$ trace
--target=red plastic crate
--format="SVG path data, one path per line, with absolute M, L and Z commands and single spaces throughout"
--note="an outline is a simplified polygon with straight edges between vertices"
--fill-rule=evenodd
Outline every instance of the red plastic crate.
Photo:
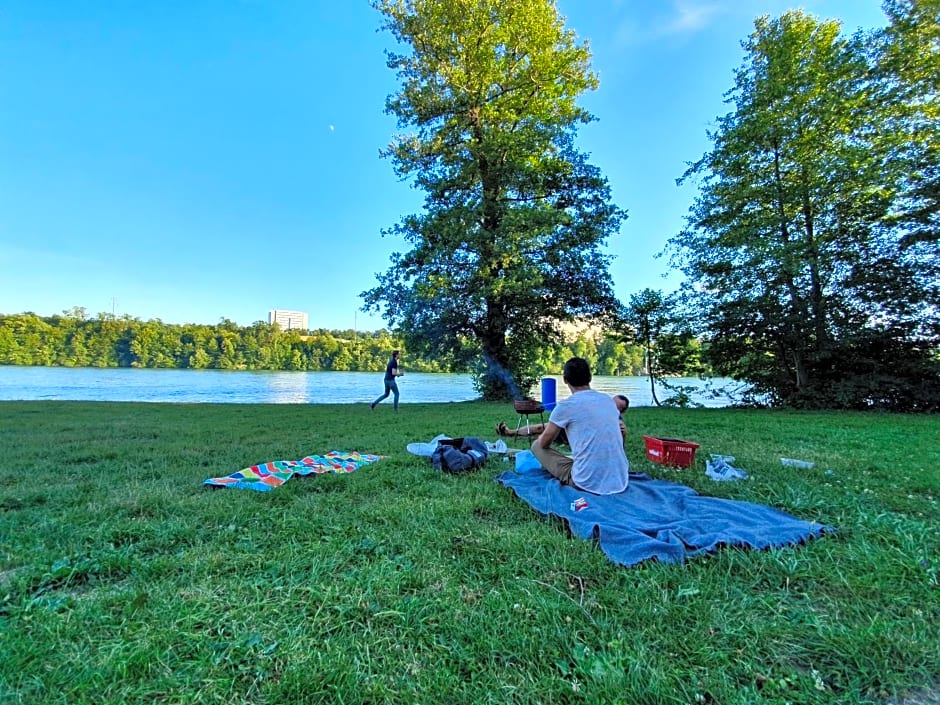
M 700 446 L 694 442 L 671 438 L 652 437 L 644 435 L 643 437 L 645 444 L 647 458 L 656 463 L 676 467 L 689 467 L 693 464 L 695 452 Z

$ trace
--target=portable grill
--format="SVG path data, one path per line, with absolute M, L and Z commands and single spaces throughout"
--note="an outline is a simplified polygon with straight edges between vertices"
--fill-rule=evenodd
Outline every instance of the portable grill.
M 540 414 L 544 412 L 544 408 L 541 402 L 531 399 L 522 399 L 513 401 L 514 408 L 517 413 L 526 415 L 538 413 Z
M 538 414 L 543 425 L 544 425 L 544 407 L 541 402 L 531 399 L 520 399 L 513 402 L 514 408 L 518 415 L 516 430 L 517 438 L 524 419 L 526 427 L 526 436 L 532 436 L 529 415 Z

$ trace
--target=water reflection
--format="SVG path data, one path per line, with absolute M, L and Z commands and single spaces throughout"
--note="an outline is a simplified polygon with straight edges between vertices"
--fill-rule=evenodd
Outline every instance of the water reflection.
M 695 377 L 670 378 L 669 385 L 676 387 L 690 387 L 698 390 L 692 394 L 693 401 L 707 407 L 723 407 L 735 403 L 739 390 L 739 385 L 729 378 L 718 378 L 708 381 Z M 592 380 L 592 388 L 612 395 L 621 394 L 627 396 L 633 406 L 655 406 L 648 377 L 595 376 Z M 560 376 L 551 376 L 556 382 L 556 397 L 558 401 L 570 396 L 570 392 Z M 658 383 L 655 388 L 657 399 L 662 402 L 673 396 L 675 392 Z M 532 393 L 533 398 L 540 398 L 541 388 L 533 388 Z M 728 387 L 730 392 L 722 395 L 719 390 Z
M 260 401 L 267 403 L 309 403 L 311 393 L 309 376 L 282 372 L 274 372 L 259 378 L 259 391 Z

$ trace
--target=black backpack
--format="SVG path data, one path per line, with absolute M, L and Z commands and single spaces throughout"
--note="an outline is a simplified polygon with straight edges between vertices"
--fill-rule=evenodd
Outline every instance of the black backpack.
M 444 472 L 452 474 L 458 474 L 472 471 L 485 465 L 488 455 L 485 442 L 478 438 L 472 437 L 465 438 L 445 439 L 439 441 L 431 456 L 431 460 L 435 467 Z

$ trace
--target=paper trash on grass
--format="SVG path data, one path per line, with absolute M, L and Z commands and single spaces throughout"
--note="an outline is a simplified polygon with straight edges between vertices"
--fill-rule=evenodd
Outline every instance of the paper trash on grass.
M 801 469 L 810 469 L 814 467 L 814 463 L 809 461 L 805 461 L 796 459 L 786 458 L 780 458 L 781 462 L 783 466 L 796 468 Z
M 749 476 L 745 470 L 731 466 L 730 463 L 735 460 L 734 456 L 711 454 L 710 460 L 706 461 L 706 475 L 714 481 L 730 481 L 743 479 L 747 479 Z

